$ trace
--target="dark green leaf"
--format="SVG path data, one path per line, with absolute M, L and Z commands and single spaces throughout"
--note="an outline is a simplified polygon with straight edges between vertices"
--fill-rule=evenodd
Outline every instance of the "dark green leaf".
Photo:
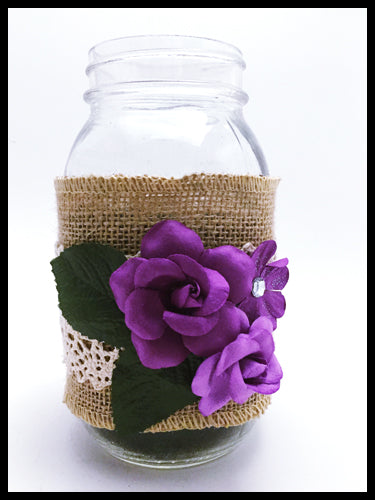
M 74 329 L 87 336 L 117 347 L 121 347 L 129 341 L 129 331 L 124 322 L 124 315 L 118 308 L 109 285 L 109 279 L 113 271 L 119 267 L 126 260 L 123 253 L 109 246 L 96 243 L 85 243 L 72 246 L 66 249 L 57 257 L 51 261 L 52 270 L 55 276 L 60 308 L 64 317 Z
M 196 371 L 198 367 L 204 359 L 193 354 L 190 354 L 186 359 L 186 360 L 179 365 L 175 367 L 165 368 L 158 370 L 159 376 L 167 379 L 175 383 L 186 386 L 186 387 L 190 387 Z
M 178 383 L 174 378 L 165 375 L 170 370 L 176 374 L 181 366 L 159 370 L 155 370 L 144 367 L 140 362 L 133 346 L 130 347 L 121 352 L 112 376 L 112 401 L 113 415 L 116 431 L 124 435 L 140 432 L 168 417 L 176 411 L 198 400 L 198 397 L 193 394 L 189 383 L 182 377 L 180 381 L 184 379 L 184 383 Z

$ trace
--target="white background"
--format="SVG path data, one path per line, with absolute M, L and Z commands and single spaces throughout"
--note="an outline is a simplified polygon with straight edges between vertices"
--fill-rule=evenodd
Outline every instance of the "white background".
M 365 491 L 367 462 L 366 221 L 366 9 L 360 8 L 76 8 L 13 8 L 9 10 L 9 440 L 9 491 L 110 491 L 262 491 Z M 279 257 L 290 258 L 290 280 L 285 290 L 287 310 L 277 329 L 276 354 L 285 372 L 281 387 L 270 407 L 238 449 L 215 462 L 181 471 L 157 471 L 124 464 L 102 452 L 81 429 L 80 423 L 62 403 L 65 372 L 58 318 L 57 297 L 49 262 L 53 258 L 57 227 L 53 177 L 61 175 L 74 138 L 88 116 L 88 107 L 81 97 L 88 84 L 84 72 L 89 48 L 102 40 L 127 35 L 164 33 L 206 36 L 232 43 L 242 50 L 247 66 L 244 77 L 244 88 L 251 98 L 243 112 L 264 150 L 271 172 L 282 177 L 277 199 L 276 230 Z

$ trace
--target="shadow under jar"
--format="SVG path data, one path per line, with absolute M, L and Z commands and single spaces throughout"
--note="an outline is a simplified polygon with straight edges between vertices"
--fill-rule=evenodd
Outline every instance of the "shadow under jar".
M 273 201 L 277 183 L 272 183 L 264 157 L 255 137 L 244 119 L 242 109 L 249 99 L 242 89 L 242 75 L 245 65 L 241 52 L 235 47 L 217 40 L 184 36 L 153 35 L 120 38 L 99 43 L 89 51 L 89 64 L 86 71 L 91 86 L 84 96 L 90 108 L 90 116 L 76 138 L 66 165 L 64 175 L 56 181 L 59 224 L 58 244 L 62 248 L 89 241 L 111 245 L 133 257 L 139 250 L 142 237 L 153 224 L 164 219 L 176 219 L 198 232 L 206 249 L 221 245 L 242 246 L 250 241 L 255 245 L 273 236 Z M 184 467 L 203 463 L 223 455 L 237 446 L 252 427 L 255 418 L 264 411 L 270 401 L 268 395 L 256 401 L 254 408 L 247 408 L 244 417 L 235 417 L 232 424 L 201 423 L 195 430 L 182 424 L 178 430 L 139 433 L 124 436 L 111 419 L 110 380 L 105 398 L 102 391 L 96 391 L 107 406 L 105 418 L 89 409 L 82 408 L 84 398 L 79 395 L 79 384 L 75 379 L 75 391 L 69 392 L 75 373 L 69 373 L 64 400 L 73 413 L 84 420 L 91 435 L 112 455 L 125 461 L 149 467 L 168 468 Z M 269 202 L 260 224 L 259 212 L 263 194 Z M 83 384 L 87 392 L 90 381 Z

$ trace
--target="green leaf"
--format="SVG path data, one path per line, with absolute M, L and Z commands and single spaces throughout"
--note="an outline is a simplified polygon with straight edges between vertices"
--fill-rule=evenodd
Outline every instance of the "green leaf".
M 150 426 L 168 417 L 176 411 L 198 400 L 191 390 L 191 383 L 196 370 L 202 359 L 192 354 L 182 363 L 176 367 L 153 370 L 142 365 L 131 341 L 130 332 L 124 323 L 124 315 L 118 308 L 109 285 L 109 279 L 113 271 L 123 264 L 125 257 L 122 253 L 112 247 L 95 243 L 85 243 L 67 248 L 57 257 L 51 261 L 52 270 L 55 276 L 60 308 L 64 317 L 74 329 L 87 336 L 117 347 L 125 347 L 120 352 L 112 377 L 112 399 L 113 414 L 116 430 L 123 435 L 142 432 Z
M 195 374 L 198 367 L 204 359 L 195 355 L 191 353 L 182 363 L 175 367 L 165 368 L 158 370 L 160 377 L 167 379 L 173 382 L 190 388 L 193 379 Z
M 121 266 L 126 259 L 123 253 L 110 246 L 96 243 L 85 243 L 68 247 L 57 257 L 51 261 L 52 270 L 55 276 L 60 308 L 64 317 L 74 329 L 87 336 L 117 347 L 121 347 L 130 342 L 130 335 L 124 321 L 124 315 L 118 308 L 109 285 L 109 279 L 114 270 Z
M 188 377 L 182 374 L 178 381 L 172 376 L 167 376 L 168 372 L 175 374 L 186 370 L 187 365 L 183 363 L 177 367 L 158 370 L 146 368 L 140 362 L 133 346 L 132 345 L 121 352 L 112 376 L 112 399 L 113 417 L 116 431 L 122 435 L 132 434 L 140 432 L 168 417 L 178 410 L 198 400 L 191 390 L 191 372 Z

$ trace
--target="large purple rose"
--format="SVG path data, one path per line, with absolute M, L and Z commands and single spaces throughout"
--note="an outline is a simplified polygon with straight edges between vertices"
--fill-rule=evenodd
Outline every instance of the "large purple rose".
M 268 240 L 263 242 L 250 254 L 255 270 L 253 278 L 251 291 L 244 300 L 237 304 L 239 308 L 246 312 L 250 322 L 261 316 L 266 316 L 271 320 L 274 330 L 276 327 L 276 318 L 280 318 L 284 315 L 286 306 L 285 299 L 281 291 L 287 283 L 289 278 L 288 259 L 286 258 L 271 262 L 270 259 L 274 256 L 277 247 L 275 240 Z
M 179 365 L 191 352 L 201 356 L 209 356 L 221 350 L 249 326 L 248 317 L 235 304 L 245 299 L 251 291 L 254 265 L 250 257 L 242 251 L 230 246 L 219 247 L 212 250 L 205 250 L 199 235 L 176 220 L 166 220 L 155 224 L 145 235 L 141 244 L 141 256 L 129 259 L 111 275 L 110 284 L 118 307 L 125 315 L 125 323 L 131 331 L 131 338 L 142 364 L 150 368 L 164 368 Z
M 279 389 L 282 376 L 282 370 L 274 354 L 274 343 L 272 334 L 273 326 L 271 321 L 264 317 L 260 317 L 253 322 L 248 333 L 241 333 L 220 352 L 210 356 L 201 363 L 192 382 L 192 392 L 201 397 L 199 404 L 199 409 L 203 416 L 208 416 L 232 400 L 239 404 L 246 402 L 253 393 L 272 394 Z

